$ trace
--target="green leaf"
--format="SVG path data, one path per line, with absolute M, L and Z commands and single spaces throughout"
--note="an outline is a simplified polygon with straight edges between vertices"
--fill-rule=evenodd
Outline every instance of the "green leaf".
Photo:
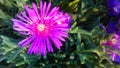
M 81 0 L 74 0 L 74 1 L 69 3 L 69 7 L 71 7 L 75 8 L 79 2 Z
M 26 63 L 24 60 L 19 61 L 17 64 L 16 62 L 16 66 L 18 66 L 22 65 Z
M 2 55 L 0 55 L 0 62 L 7 58 L 6 56 Z
M 77 23 L 78 22 L 74 22 L 71 27 L 72 28 L 76 27 Z
M 72 33 L 77 33 L 78 31 L 78 27 L 76 27 L 72 29 L 72 27 L 69 32 Z
M 87 59 L 86 55 L 82 54 L 79 55 L 81 63 L 81 64 L 85 64 L 86 61 L 85 60 Z
M 3 43 L 5 43 L 7 45 L 11 46 L 13 48 L 17 48 L 17 43 L 18 41 L 14 39 L 10 38 L 6 36 L 1 35 L 2 40 L 3 38 Z
M 92 33 L 82 29 L 79 29 L 79 33 L 86 35 L 92 35 Z
M 13 53 L 12 53 L 7 57 L 8 59 L 7 63 L 8 61 L 8 63 L 13 62 L 14 58 L 15 60 L 18 55 L 19 53 L 20 55 L 20 51 L 21 53 L 23 49 L 19 49 L 17 50 Z
M 81 44 L 81 35 L 78 31 L 77 38 L 77 44 L 76 42 L 77 51 L 80 51 L 81 47 L 80 48 Z
M 27 0 L 15 0 L 16 3 L 18 8 L 20 9 L 18 10 L 22 10 L 23 8 L 24 3 L 25 4 Z
M 82 53 L 96 53 L 100 58 L 104 53 L 102 49 L 98 47 L 98 48 L 86 50 L 80 51 Z

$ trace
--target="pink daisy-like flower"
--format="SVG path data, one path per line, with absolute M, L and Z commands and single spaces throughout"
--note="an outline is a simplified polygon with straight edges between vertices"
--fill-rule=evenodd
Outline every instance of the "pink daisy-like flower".
M 49 4 L 47 6 L 45 1 L 44 4 L 41 0 L 40 2 L 40 7 L 38 8 L 35 3 L 32 3 L 32 7 L 34 8 L 29 8 L 28 6 L 24 5 L 24 7 L 26 11 L 26 12 L 21 11 L 20 14 L 15 15 L 17 16 L 16 20 L 14 17 L 12 20 L 14 24 L 13 25 L 13 29 L 20 32 L 20 34 L 26 35 L 28 37 L 17 44 L 23 47 L 21 48 L 28 46 L 26 45 L 30 44 L 28 51 L 28 54 L 35 54 L 39 53 L 39 55 L 46 55 L 47 50 L 49 52 L 53 52 L 52 42 L 57 48 L 57 49 L 61 49 L 60 48 L 62 45 L 61 41 L 65 41 L 65 38 L 68 37 L 68 32 L 70 28 L 69 24 L 70 22 L 70 16 L 66 13 L 61 12 L 59 11 L 59 7 L 53 7 L 55 8 L 51 9 L 51 3 L 47 3 Z
M 114 34 L 112 38 L 107 40 L 104 44 L 103 42 L 103 45 L 108 46 L 109 46 L 115 50 L 118 50 L 119 52 L 120 48 L 120 36 L 116 34 Z M 105 51 L 109 53 L 110 57 L 111 60 L 116 62 L 119 63 L 120 63 L 120 55 L 109 49 L 105 49 Z

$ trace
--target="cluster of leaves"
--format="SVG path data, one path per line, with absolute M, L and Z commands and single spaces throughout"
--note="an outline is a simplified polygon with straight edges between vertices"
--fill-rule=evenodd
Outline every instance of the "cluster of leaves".
M 21 35 L 12 29 L 12 25 L 11 18 L 15 17 L 16 12 L 17 13 L 19 13 L 20 10 L 24 10 L 23 5 L 24 4 L 31 6 L 32 1 L 33 2 L 37 3 L 38 6 L 39 4 L 39 0 L 0 0 L 0 68 L 15 68 L 13 67 L 21 68 L 25 67 L 30 68 L 37 68 L 41 67 L 50 68 L 54 67 L 57 68 L 81 68 L 85 67 L 90 68 L 105 68 L 110 66 L 113 67 L 120 67 L 119 65 L 117 65 L 110 61 L 109 56 L 106 54 L 105 54 L 103 50 L 104 48 L 101 44 L 100 42 L 105 38 L 105 31 L 99 27 L 100 24 L 105 22 L 104 20 L 106 16 L 107 18 L 106 11 L 107 11 L 106 6 L 106 0 L 59 0 L 46 0 L 47 2 L 51 1 L 53 6 L 60 6 L 60 9 L 65 11 L 65 12 L 69 13 L 72 18 L 71 27 L 70 32 L 69 30 L 69 35 L 68 39 L 65 40 L 67 41 L 62 43 L 64 44 L 61 48 L 61 50 L 57 50 L 56 48 L 54 53 L 48 53 L 47 56 L 41 56 L 41 57 L 37 55 L 29 55 L 26 53 L 27 49 L 27 48 L 22 49 L 17 46 L 17 43 L 23 38 L 22 35 Z

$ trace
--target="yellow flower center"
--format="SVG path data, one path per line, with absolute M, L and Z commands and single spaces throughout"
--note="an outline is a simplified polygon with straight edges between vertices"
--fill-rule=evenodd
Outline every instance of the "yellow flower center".
M 45 29 L 45 25 L 43 24 L 39 24 L 37 27 L 37 28 L 39 31 L 43 31 Z
M 113 39 L 111 40 L 114 45 L 117 41 L 116 39 L 115 39 Z

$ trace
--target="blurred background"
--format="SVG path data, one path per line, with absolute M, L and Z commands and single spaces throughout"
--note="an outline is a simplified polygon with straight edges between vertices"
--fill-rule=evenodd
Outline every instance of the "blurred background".
M 107 35 L 106 37 L 106 33 L 103 28 L 100 28 L 100 25 L 103 24 L 106 26 L 107 25 L 109 20 L 109 16 L 107 14 L 108 8 L 107 10 L 106 4 L 106 0 L 44 0 L 42 1 L 52 2 L 52 7 L 57 6 L 61 7 L 60 8 L 60 10 L 62 10 L 70 15 L 72 19 L 71 23 L 71 27 L 69 31 L 69 36 L 66 40 L 66 42 L 63 42 L 63 47 L 62 45 L 61 50 L 54 48 L 54 53 L 47 53 L 47 56 L 32 55 L 28 55 L 27 52 L 27 48 L 22 49 L 17 45 L 19 41 L 21 41 L 24 37 L 17 32 L 18 31 L 13 30 L 13 24 L 11 20 L 11 18 L 15 18 L 17 13 L 19 13 L 21 9 L 22 10 L 24 11 L 24 9 L 23 5 L 26 4 L 31 7 L 31 3 L 34 2 L 39 6 L 39 4 L 40 0 L 0 0 L 0 68 L 24 68 L 22 67 L 29 68 L 120 68 L 120 65 L 117 63 L 112 62 L 109 58 L 110 58 L 104 51 L 104 47 L 105 46 L 101 45 L 101 41 L 108 37 Z

